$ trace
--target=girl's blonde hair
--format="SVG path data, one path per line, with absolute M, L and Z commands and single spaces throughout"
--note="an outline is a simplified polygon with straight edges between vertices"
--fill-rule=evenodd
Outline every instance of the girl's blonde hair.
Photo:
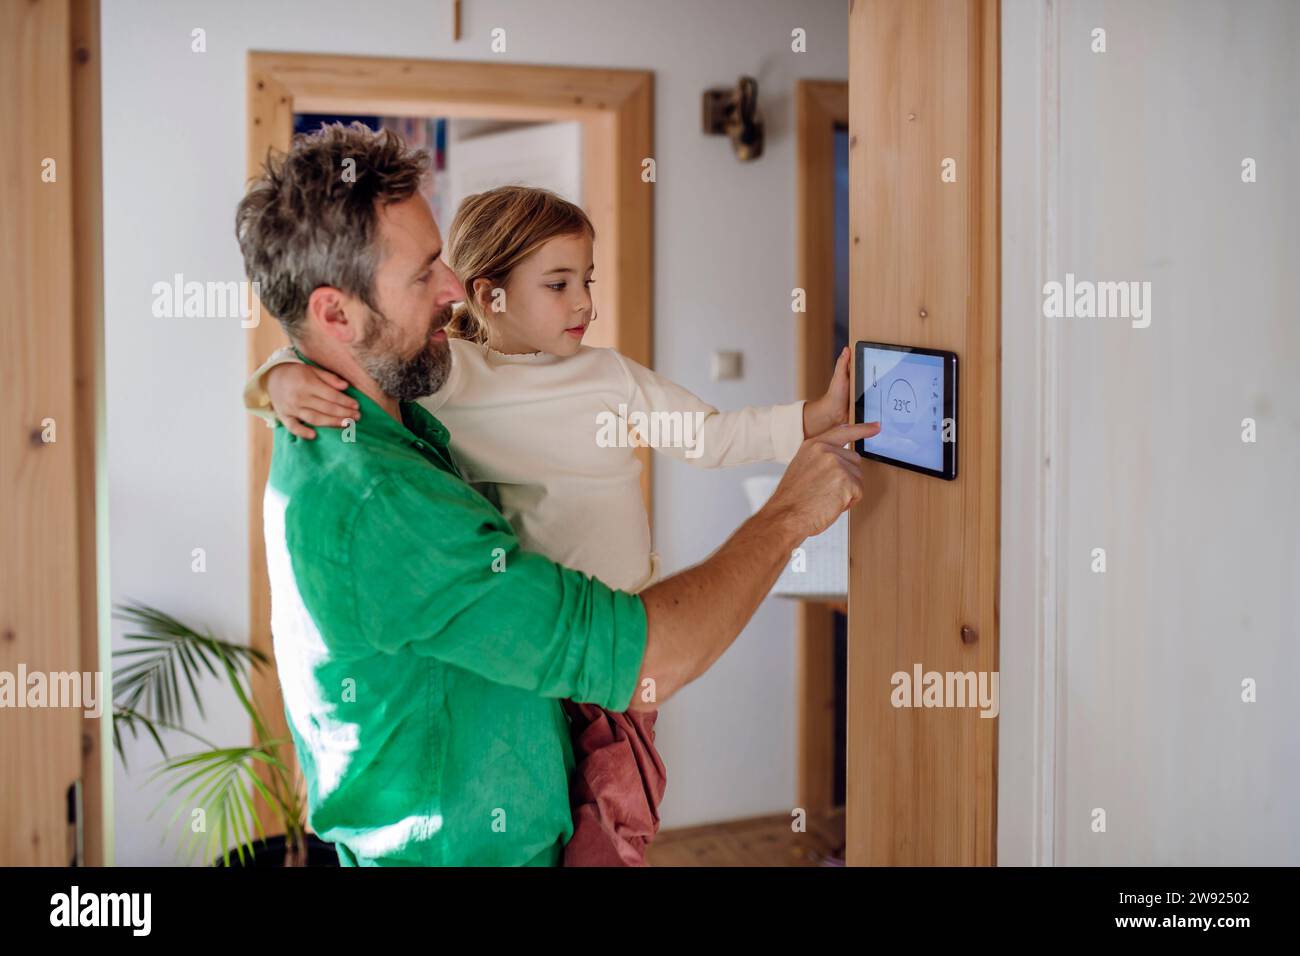
M 503 287 L 510 273 L 520 262 L 546 242 L 556 237 L 588 234 L 594 241 L 595 231 L 590 219 L 581 208 L 547 189 L 513 185 L 500 187 L 466 197 L 455 214 L 447 238 L 447 263 L 466 291 L 466 302 L 457 308 L 448 329 L 450 335 L 482 344 L 488 342 L 489 314 L 478 301 L 473 290 L 477 280 L 486 279 L 493 289 Z

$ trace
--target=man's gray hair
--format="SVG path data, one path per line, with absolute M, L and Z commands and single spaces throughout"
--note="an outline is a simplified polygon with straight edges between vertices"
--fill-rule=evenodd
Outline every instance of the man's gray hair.
M 299 340 L 310 294 L 322 285 L 338 288 L 374 308 L 373 277 L 380 258 L 377 223 L 379 207 L 408 199 L 418 191 L 430 164 L 426 149 L 408 148 L 398 135 L 388 130 L 374 131 L 355 121 L 349 127 L 336 122 L 310 134 L 296 136 L 288 152 L 268 155 L 261 175 L 252 182 L 236 211 L 236 233 L 249 279 L 259 285 L 261 305 L 278 319 L 292 340 Z

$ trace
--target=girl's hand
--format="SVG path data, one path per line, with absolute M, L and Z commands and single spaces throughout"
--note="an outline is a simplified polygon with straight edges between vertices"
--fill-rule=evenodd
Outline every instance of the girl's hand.
M 850 386 L 849 349 L 847 345 L 839 355 L 826 393 L 817 399 L 806 402 L 804 408 L 804 437 L 809 438 L 818 435 L 835 426 L 853 421 L 850 403 Z
M 314 439 L 317 433 L 307 425 L 345 427 L 344 419 L 359 420 L 359 404 L 351 397 L 343 393 L 350 385 L 337 375 L 324 369 L 300 363 L 286 363 L 275 366 L 265 374 L 265 387 L 276 416 L 292 434 L 305 439 Z

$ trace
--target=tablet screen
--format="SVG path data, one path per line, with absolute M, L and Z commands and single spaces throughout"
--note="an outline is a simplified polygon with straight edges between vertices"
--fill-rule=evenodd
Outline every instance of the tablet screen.
M 948 353 L 882 346 L 874 343 L 858 343 L 858 368 L 860 422 L 880 421 L 881 430 L 877 436 L 858 443 L 859 452 L 944 477 L 950 477 L 956 473 L 950 448 L 945 462 L 945 436 L 948 444 L 954 441 L 953 396 L 948 392 L 955 387 L 955 356 Z

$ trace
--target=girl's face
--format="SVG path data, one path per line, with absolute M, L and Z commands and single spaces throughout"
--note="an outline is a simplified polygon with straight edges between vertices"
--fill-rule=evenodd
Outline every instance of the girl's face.
M 593 243 L 590 235 L 557 236 L 543 244 L 515 267 L 504 284 L 504 311 L 492 312 L 491 289 L 483 302 L 489 321 L 491 347 L 504 353 L 545 352 L 561 356 L 573 355 L 578 351 L 586 328 L 595 317 L 590 287 L 593 283 Z M 484 287 L 488 284 L 480 280 L 479 286 Z

